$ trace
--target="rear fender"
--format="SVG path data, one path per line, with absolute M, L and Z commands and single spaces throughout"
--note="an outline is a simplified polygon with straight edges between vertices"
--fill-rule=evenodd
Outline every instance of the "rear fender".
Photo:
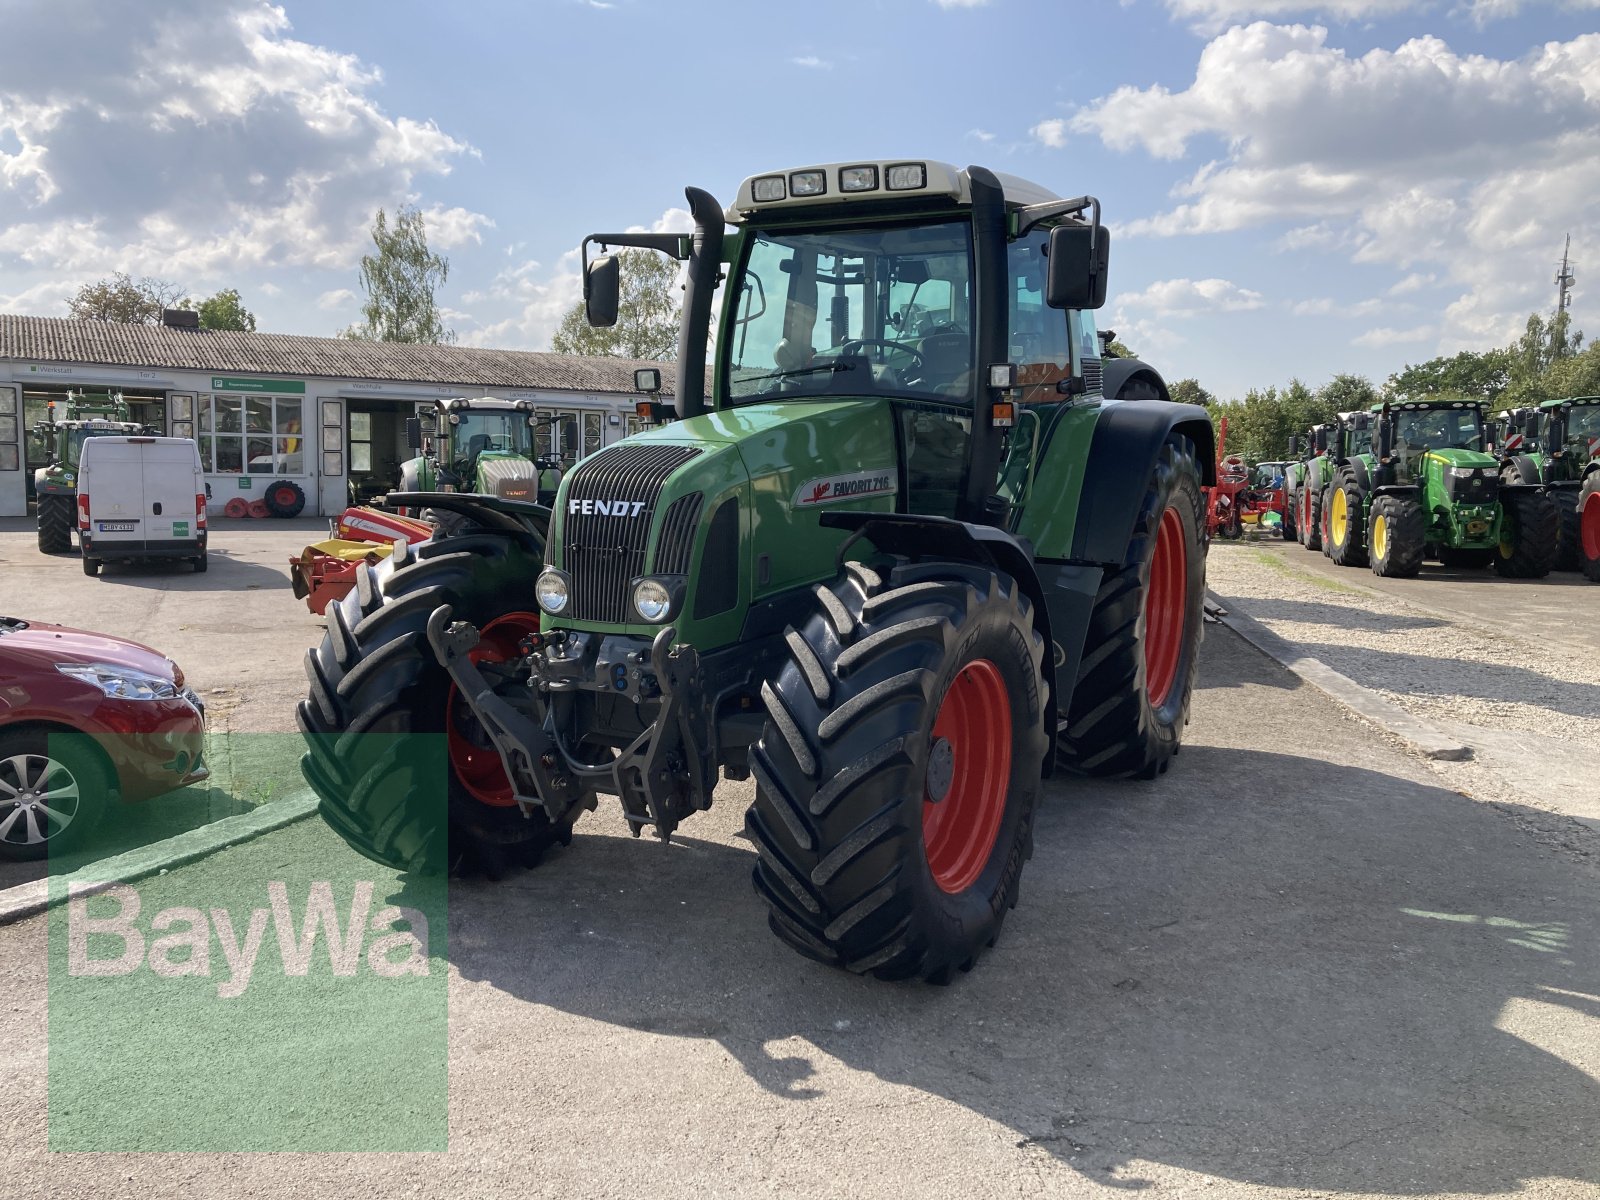
M 1157 457 L 1169 434 L 1177 433 L 1193 441 L 1204 485 L 1216 485 L 1215 434 L 1208 413 L 1198 406 L 1159 401 L 1109 403 L 1100 412 L 1086 463 L 1070 555 L 1072 561 L 1121 568 Z
M 1035 564 L 1031 545 L 1003 530 L 947 518 L 909 514 L 833 511 L 821 515 L 822 526 L 853 531 L 840 548 L 841 558 L 855 542 L 866 540 L 883 553 L 951 560 L 999 570 L 1010 576 L 1032 603 L 1034 624 L 1044 640 L 1046 660 L 1043 670 L 1047 677 L 1051 674 L 1050 658 L 1055 660 L 1056 686 L 1049 687 L 1045 709 L 1046 731 L 1056 728 L 1063 654 L 1052 632 L 1056 611 L 1063 609 L 1061 598 L 1046 590 L 1041 580 L 1041 569 L 1049 575 L 1062 569 L 1052 564 Z M 1098 589 L 1100 572 L 1096 570 L 1086 587 L 1089 608 Z M 1077 625 L 1076 644 L 1080 651 L 1088 613 L 1087 607 Z M 1076 653 L 1066 683 L 1069 692 L 1076 677 Z M 1053 755 L 1048 755 L 1045 774 L 1051 774 Z

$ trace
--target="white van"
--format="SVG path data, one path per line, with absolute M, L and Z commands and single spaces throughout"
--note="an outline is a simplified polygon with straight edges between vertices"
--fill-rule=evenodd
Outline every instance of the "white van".
M 181 559 L 192 563 L 196 572 L 207 570 L 206 487 L 195 440 L 152 436 L 102 436 L 84 441 L 77 478 L 77 517 L 84 572 L 96 576 L 106 560 Z

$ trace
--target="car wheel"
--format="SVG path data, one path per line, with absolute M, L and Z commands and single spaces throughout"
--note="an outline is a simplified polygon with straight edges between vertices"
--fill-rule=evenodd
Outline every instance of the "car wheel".
M 100 817 L 111 790 L 111 771 L 100 749 L 91 738 L 78 733 L 32 730 L 0 734 L 0 859 L 16 861 L 36 860 L 70 851 L 83 844 Z

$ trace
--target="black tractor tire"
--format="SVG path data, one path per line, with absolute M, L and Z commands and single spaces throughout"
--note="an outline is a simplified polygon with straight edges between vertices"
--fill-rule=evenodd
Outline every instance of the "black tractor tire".
M 1440 563 L 1447 568 L 1462 570 L 1478 570 L 1488 567 L 1496 555 L 1495 548 L 1457 548 L 1441 545 L 1438 551 Z
M 1548 575 L 1555 561 L 1559 516 L 1553 500 L 1541 491 L 1530 489 L 1502 488 L 1500 495 L 1501 515 L 1501 535 L 1499 545 L 1492 561 L 1496 574 L 1506 578 L 1542 578 Z
M 493 880 L 515 864 L 534 865 L 552 843 L 570 841 L 570 825 L 554 828 L 540 809 L 525 818 L 517 806 L 488 805 L 472 796 L 448 757 L 447 722 L 454 686 L 426 640 L 427 619 L 442 603 L 481 629 L 496 617 L 528 610 L 541 559 L 535 540 L 484 534 L 397 548 L 386 563 L 358 568 L 356 588 L 327 610 L 327 636 L 306 658 L 310 695 L 297 706 L 297 723 L 308 744 L 301 770 L 320 798 L 319 811 L 326 822 L 358 852 L 391 868 L 424 874 L 477 869 Z
M 1300 537 L 1295 518 L 1294 504 L 1286 500 L 1280 523 L 1280 530 L 1283 541 L 1299 541 Z
M 1187 720 L 1203 631 L 1205 554 L 1200 535 L 1200 468 L 1192 441 L 1173 435 L 1164 446 L 1149 483 L 1121 569 L 1107 571 L 1093 605 L 1072 697 L 1061 699 L 1063 718 L 1056 740 L 1058 766 L 1082 776 L 1152 778 L 1164 772 L 1178 750 Z M 1161 529 L 1170 511 L 1183 553 L 1182 594 L 1168 592 L 1170 635 L 1177 638 L 1176 659 L 1168 671 L 1148 659 L 1152 644 L 1148 607 Z
M 79 733 L 34 728 L 0 731 L 0 835 L 0 861 L 33 861 L 69 853 L 85 843 L 110 801 L 116 778 L 104 752 L 94 739 Z M 26 794 L 42 788 L 48 794 L 37 800 Z M 44 809 L 29 806 L 41 802 Z
M 39 551 L 48 554 L 68 554 L 72 547 L 72 535 L 75 523 L 74 501 L 71 497 L 47 493 L 37 496 L 37 534 Z
M 1580 569 L 1588 581 L 1600 583 L 1600 471 L 1591 471 L 1582 484 L 1577 507 L 1579 522 L 1578 553 Z
M 1049 743 L 1045 730 L 1044 640 L 1034 627 L 1030 602 L 1010 576 L 965 564 L 899 562 L 885 574 L 853 562 L 839 581 L 816 588 L 819 609 L 800 630 L 789 630 L 790 660 L 762 693 L 770 717 L 750 759 L 758 790 L 745 824 L 759 854 L 752 877 L 775 934 L 807 958 L 880 978 L 946 983 L 996 941 L 1006 912 L 1017 903 L 1021 870 L 1032 851 L 1032 831 Z
M 305 507 L 306 497 L 302 488 L 291 480 L 281 479 L 269 484 L 264 493 L 263 499 L 271 516 L 286 519 L 299 515 Z
M 1558 510 L 1558 526 L 1557 547 L 1552 569 L 1559 571 L 1582 571 L 1580 514 L 1578 493 L 1570 489 L 1561 489 L 1549 493 Z
M 1307 499 L 1307 516 L 1302 532 L 1302 543 L 1308 550 L 1322 550 L 1322 514 L 1323 498 L 1320 489 L 1308 488 L 1306 489 Z
M 1370 567 L 1374 574 L 1383 577 L 1407 578 L 1417 576 L 1424 561 L 1426 527 L 1420 504 L 1413 496 L 1381 495 L 1374 500 L 1370 515 L 1369 529 Z
M 1328 555 L 1336 565 L 1351 567 L 1368 566 L 1368 551 L 1366 535 L 1366 515 L 1363 505 L 1363 494 L 1352 471 L 1347 468 L 1339 470 L 1334 479 L 1328 503 L 1333 505 L 1335 493 L 1342 493 L 1346 512 L 1344 536 L 1342 541 L 1333 537 L 1332 511 L 1330 506 L 1328 519 L 1329 535 L 1332 540 Z

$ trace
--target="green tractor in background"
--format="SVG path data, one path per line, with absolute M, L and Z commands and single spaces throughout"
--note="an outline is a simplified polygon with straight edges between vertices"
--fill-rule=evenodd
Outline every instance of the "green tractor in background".
M 1348 481 L 1370 441 L 1371 412 L 1357 410 L 1337 414 L 1328 427 L 1323 483 L 1320 499 L 1320 547 L 1325 557 L 1342 566 L 1367 566 L 1364 513 L 1348 507 Z M 1336 509 L 1339 521 L 1335 524 Z
M 1501 470 L 1504 483 L 1540 486 L 1553 502 L 1559 516 L 1554 565 L 1557 570 L 1588 570 L 1587 561 L 1600 555 L 1600 541 L 1585 555 L 1583 521 L 1586 509 L 1581 503 L 1587 485 L 1600 471 L 1600 395 L 1548 400 L 1535 409 L 1508 411 L 1509 425 L 1529 430 L 1519 443 L 1507 438 L 1508 452 L 1502 460 Z M 1591 520 L 1600 523 L 1600 509 Z
M 1198 661 L 1205 573 L 1201 486 L 1215 482 L 1213 430 L 1204 409 L 1169 402 L 1162 377 L 1137 358 L 1103 359 L 1092 313 L 1105 303 L 1109 239 L 1094 198 L 1062 199 L 1023 179 L 928 161 L 887 160 L 804 168 L 747 178 L 729 211 L 703 190 L 686 191 L 695 232 L 595 234 L 583 242 L 586 311 L 595 326 L 616 321 L 619 260 L 589 246 L 650 248 L 687 263 L 674 407 L 648 399 L 643 406 L 674 420 L 601 449 L 566 474 L 543 539 L 507 515 L 512 500 L 443 496 L 481 531 L 400 550 L 328 613 L 328 639 L 309 656 L 310 693 L 297 712 L 309 745 L 304 767 L 327 822 L 363 855 L 404 870 L 476 867 L 492 877 L 570 840 L 573 823 L 609 793 L 633 829 L 664 838 L 712 801 L 718 777 L 756 782 L 747 818 L 755 883 L 774 933 L 805 956 L 865 974 L 946 982 L 993 944 L 1018 892 L 1045 776 L 1156 777 L 1179 750 Z M 417 758 L 428 741 L 445 745 L 446 784 L 430 788 Z M 715 347 L 706 342 L 720 292 Z
M 538 422 L 532 402 L 487 397 L 436 400 L 433 412 L 406 420 L 406 439 L 416 456 L 402 464 L 400 490 L 409 493 L 474 493 L 547 506 L 553 502 L 562 475 L 560 449 L 553 441 L 561 436 L 559 424 L 553 423 L 551 455 L 537 453 L 535 433 Z M 422 512 L 444 532 L 457 532 L 468 523 L 461 512 L 434 506 Z
M 1446 567 L 1479 568 L 1491 564 L 1504 577 L 1537 578 L 1548 574 L 1555 555 L 1556 510 L 1540 487 L 1502 482 L 1495 457 L 1485 451 L 1483 404 L 1468 400 L 1425 400 L 1375 405 L 1364 422 L 1350 421 L 1351 443 L 1366 429 L 1371 448 L 1343 459 L 1325 501 L 1330 556 L 1340 565 L 1368 565 L 1380 577 L 1414 577 L 1426 558 L 1435 554 Z
M 1284 471 L 1285 511 L 1285 539 L 1292 537 L 1308 549 L 1316 550 L 1322 548 L 1322 495 L 1331 477 L 1332 465 L 1326 454 L 1333 425 L 1321 424 L 1312 427 L 1304 440 L 1298 435 L 1291 437 L 1289 448 L 1290 461 Z
M 80 449 L 87 438 L 110 435 L 139 435 L 146 432 L 144 425 L 130 419 L 130 410 L 121 393 L 88 394 L 69 390 L 58 413 L 55 399 L 48 402 L 46 419 L 34 428 L 49 453 L 49 463 L 34 472 L 38 549 L 47 554 L 69 553 L 77 520 L 76 486 Z

